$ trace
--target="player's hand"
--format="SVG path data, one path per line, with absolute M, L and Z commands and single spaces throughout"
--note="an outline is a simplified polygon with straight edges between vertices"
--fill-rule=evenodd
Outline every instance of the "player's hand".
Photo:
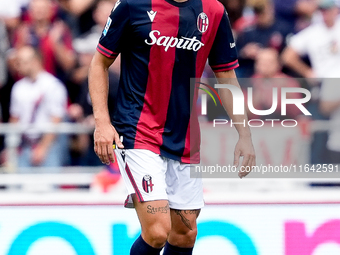
M 95 152 L 102 162 L 104 164 L 110 165 L 110 162 L 115 162 L 113 147 L 114 142 L 118 147 L 119 148 L 124 148 L 123 144 L 122 143 L 119 138 L 119 135 L 115 129 L 111 124 L 97 124 L 94 133 L 94 148 Z
M 236 145 L 234 155 L 234 166 L 238 168 L 240 161 L 240 157 L 243 157 L 240 170 L 238 176 L 241 178 L 245 177 L 251 171 L 252 167 L 256 165 L 256 161 L 255 152 L 251 139 L 250 135 L 249 137 L 240 137 L 239 140 Z

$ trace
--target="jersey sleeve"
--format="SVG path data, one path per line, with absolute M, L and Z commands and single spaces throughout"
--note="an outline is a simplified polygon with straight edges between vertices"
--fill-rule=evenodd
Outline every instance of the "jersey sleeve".
M 235 41 L 232 32 L 231 27 L 228 16 L 225 10 L 223 15 L 218 28 L 214 42 L 209 55 L 209 64 L 214 72 L 221 72 L 231 70 L 236 68 L 239 66 Z
M 127 27 L 129 23 L 129 8 L 127 0 L 118 0 L 115 5 L 108 19 L 103 31 L 97 47 L 97 51 L 109 58 L 115 58 L 121 51 L 124 44 L 124 33 L 126 33 Z

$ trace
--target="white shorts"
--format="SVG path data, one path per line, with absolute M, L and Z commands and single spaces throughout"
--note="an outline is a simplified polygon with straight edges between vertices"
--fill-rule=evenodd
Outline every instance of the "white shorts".
M 203 186 L 201 178 L 190 178 L 190 164 L 185 164 L 161 156 L 148 150 L 140 149 L 129 149 L 123 150 L 117 149 L 115 150 L 121 174 L 125 183 L 129 194 L 124 207 L 133 207 L 131 195 L 134 193 L 140 202 L 159 200 L 168 200 L 170 209 L 189 210 L 199 209 L 204 206 L 203 195 Z

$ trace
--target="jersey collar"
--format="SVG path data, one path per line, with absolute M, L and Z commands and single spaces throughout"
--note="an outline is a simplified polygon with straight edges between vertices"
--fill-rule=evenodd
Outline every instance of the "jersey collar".
M 185 7 L 189 5 L 190 5 L 192 0 L 188 0 L 184 2 L 177 2 L 174 0 L 164 0 L 167 2 L 172 5 L 173 5 L 177 7 Z

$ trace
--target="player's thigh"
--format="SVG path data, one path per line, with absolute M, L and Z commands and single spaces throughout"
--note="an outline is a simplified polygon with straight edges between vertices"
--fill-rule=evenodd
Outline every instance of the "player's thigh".
M 171 226 L 171 220 L 169 204 L 167 200 L 158 200 L 143 202 L 138 201 L 136 194 L 132 195 L 134 206 L 141 224 L 142 231 L 142 235 L 162 236 L 166 236 L 169 234 Z
M 175 233 L 184 235 L 191 231 L 196 231 L 197 229 L 197 219 L 200 213 L 201 209 L 183 210 L 176 209 L 172 209 L 170 210 L 171 220 L 171 231 L 175 232 Z
M 178 247 L 189 248 L 193 247 L 196 239 L 197 231 L 197 227 L 196 220 L 200 212 L 200 209 L 204 206 L 203 193 L 203 188 L 202 179 L 198 178 L 191 178 L 190 174 L 191 166 L 188 164 L 184 164 L 177 161 L 169 161 L 172 162 L 168 165 L 168 169 L 166 174 L 167 192 L 169 201 L 169 205 L 171 209 L 171 230 L 168 239 L 169 243 Z
M 197 233 L 197 225 L 196 220 L 200 212 L 200 209 L 192 210 L 183 210 L 171 209 L 171 229 L 170 233 L 168 237 L 168 242 L 173 245 L 178 247 L 187 248 L 192 248 L 195 244 Z
M 184 210 L 193 210 L 200 209 L 204 206 L 203 193 L 203 184 L 201 178 L 192 178 L 190 174 L 191 168 L 190 164 L 184 164 L 174 160 L 170 160 L 168 166 L 166 174 L 167 196 L 168 194 L 169 205 L 171 209 Z
M 123 150 L 116 149 L 115 151 L 121 174 L 129 194 L 126 205 L 126 207 L 133 207 L 131 195 L 135 193 L 139 202 L 144 202 L 162 200 L 169 200 L 166 191 L 166 187 L 165 176 L 167 168 L 167 162 L 162 159 L 159 155 L 148 150 L 135 149 Z

